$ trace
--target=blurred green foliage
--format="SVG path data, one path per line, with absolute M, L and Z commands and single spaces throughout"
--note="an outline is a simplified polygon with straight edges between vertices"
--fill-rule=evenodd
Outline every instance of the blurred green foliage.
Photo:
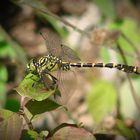
M 99 8 L 103 15 L 109 18 L 110 17 L 112 19 L 116 18 L 115 4 L 113 0 L 93 0 L 94 3 L 95 1 L 95 3 Z
M 117 101 L 117 93 L 116 89 L 111 82 L 108 82 L 103 80 L 99 80 L 94 83 L 93 84 L 91 91 L 90 90 L 87 96 L 87 101 L 86 99 L 88 107 L 90 113 L 93 118 L 93 121 L 94 119 L 96 123 L 100 123 L 105 117 L 115 109 Z
M 136 138 L 135 132 L 126 126 L 124 122 L 121 120 L 117 119 L 116 124 L 116 129 L 119 133 L 120 134 L 124 136 L 126 137 L 124 138 L 127 138 L 129 140 L 135 140 Z
M 111 23 L 108 24 L 108 28 L 111 30 L 117 30 L 124 34 L 129 40 L 130 41 L 132 42 L 132 44 L 125 39 L 124 37 L 120 36 L 118 40 L 118 42 L 120 46 L 124 52 L 125 56 L 127 59 L 128 64 L 132 64 L 134 63 L 136 58 L 132 56 L 137 53 L 133 50 L 135 50 L 133 46 L 133 44 L 132 46 L 133 43 L 136 47 L 137 49 L 139 46 L 140 40 L 139 35 L 140 37 L 140 30 L 138 29 L 138 25 L 136 21 L 130 18 L 126 18 L 120 21 L 115 21 Z M 123 62 L 122 59 L 122 58 L 119 54 L 117 57 L 119 62 Z M 131 55 L 131 57 L 126 57 L 130 55 Z
M 4 108 L 11 111 L 16 112 L 18 112 L 20 108 L 20 104 L 18 100 L 14 99 L 7 99 L 5 105 L 5 107 Z
M 67 34 L 68 36 L 68 32 L 65 27 L 66 26 L 62 26 L 62 23 L 61 23 L 53 17 L 52 17 L 49 15 L 45 14 L 41 12 L 39 12 L 38 15 L 43 21 L 43 18 L 46 22 L 47 24 L 47 22 L 50 23 L 50 24 L 53 28 L 62 38 L 66 38 Z
M 9 64 L 14 65 L 13 61 L 14 63 L 15 61 L 15 65 L 17 65 L 17 63 L 22 63 L 24 67 L 26 60 L 25 54 L 21 47 L 14 41 L 13 41 L 3 28 L 0 25 L 0 61 L 1 59 L 0 64 L 0 108 L 5 106 L 5 104 L 10 104 L 10 102 L 8 101 L 6 101 L 7 94 L 6 91 L 6 85 L 8 81 L 9 74 L 7 70 L 7 65 Z M 6 60 L 8 62 L 6 62 L 2 60 Z M 19 106 L 16 107 L 19 108 Z
M 116 20 L 108 23 L 107 25 L 108 29 L 114 31 L 112 30 L 116 30 L 125 35 L 126 37 L 126 38 L 124 37 L 120 34 L 119 38 L 117 40 L 115 45 L 115 43 L 111 44 L 106 44 L 104 45 L 105 47 L 100 48 L 100 55 L 104 62 L 110 62 L 111 58 L 110 51 L 109 53 L 108 47 L 111 46 L 115 49 L 117 49 L 117 42 L 121 48 L 122 49 L 128 64 L 131 65 L 133 65 L 135 63 L 137 56 L 138 58 L 137 53 L 138 53 L 137 50 L 139 49 L 140 37 L 139 39 L 140 34 L 140 30 L 138 29 L 138 25 L 135 20 L 134 20 L 130 18 L 126 18 L 120 21 Z M 123 59 L 119 52 L 119 50 L 117 54 L 116 52 L 116 61 L 117 59 L 119 63 L 124 63 Z M 133 57 L 134 56 L 136 57 Z

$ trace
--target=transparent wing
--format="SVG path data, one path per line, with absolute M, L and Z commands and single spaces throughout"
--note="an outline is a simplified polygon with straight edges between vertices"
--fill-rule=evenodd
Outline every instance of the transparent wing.
M 50 33 L 52 32 L 47 32 L 47 35 L 45 35 L 46 42 L 46 46 L 49 54 L 51 54 L 57 57 L 59 57 L 61 52 L 61 46 L 60 48 L 61 44 L 61 41 L 56 34 Z
M 58 36 L 57 35 L 50 32 L 48 32 L 45 38 L 46 40 L 46 46 L 49 54 L 51 54 L 61 59 L 63 60 L 61 61 L 74 62 L 79 62 L 80 60 L 80 59 L 74 51 L 69 47 L 63 44 L 62 43 L 62 42 Z
M 77 55 L 75 51 L 74 51 L 69 47 L 63 44 L 61 44 L 61 49 L 62 59 L 63 61 L 72 62 L 80 62 L 80 59 Z
M 54 90 L 57 86 L 57 79 L 55 77 L 48 73 L 48 74 L 45 73 L 41 75 L 41 79 L 43 83 L 47 90 L 51 90 L 49 89 Z
M 47 35 L 45 35 L 46 42 L 46 46 L 49 54 L 51 54 L 61 59 L 62 61 L 67 62 L 79 62 L 80 60 L 80 59 L 72 49 L 67 46 L 63 44 L 62 43 L 60 39 L 57 35 L 51 33 L 47 33 Z M 58 79 L 58 87 L 61 93 L 61 97 L 58 97 L 61 104 L 65 105 L 73 94 L 74 94 L 77 86 L 76 84 L 77 82 L 76 74 L 72 71 L 63 71 L 59 70 L 55 73 L 52 74 Z
M 61 71 L 58 72 L 58 80 L 59 78 L 58 83 L 58 87 L 61 93 L 61 97 L 59 99 L 60 103 L 67 106 L 70 101 L 71 98 L 76 91 L 77 87 L 77 79 L 76 74 L 75 72 L 70 70 L 70 71 L 65 72 Z

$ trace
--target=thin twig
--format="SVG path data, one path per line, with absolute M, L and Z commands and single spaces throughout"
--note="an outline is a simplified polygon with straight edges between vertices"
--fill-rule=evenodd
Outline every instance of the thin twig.
M 85 31 L 78 28 L 74 25 L 70 23 L 66 20 L 60 17 L 48 10 L 46 6 L 44 6 L 44 4 L 42 2 L 35 0 L 34 1 L 30 0 L 23 0 L 21 1 L 19 0 L 18 3 L 25 4 L 31 6 L 31 7 L 36 9 L 54 18 L 60 21 L 66 25 L 70 27 L 80 33 L 84 35 L 88 35 L 89 34 Z
M 121 31 L 121 36 L 131 45 L 134 50 L 136 54 L 138 59 L 140 60 L 140 54 L 137 48 L 133 42 L 123 33 Z M 140 64 L 140 61 L 139 62 Z
M 132 96 L 136 106 L 140 113 L 140 105 L 139 100 L 136 94 L 136 92 L 134 88 L 130 77 L 128 73 L 126 73 L 127 78 L 129 83 Z M 119 44 L 117 44 L 118 49 L 120 53 L 125 64 L 127 64 L 127 61 L 125 57 L 124 53 Z
M 31 122 L 26 115 L 23 108 L 21 106 L 19 113 L 21 115 L 22 115 L 26 122 L 26 124 L 27 124 L 29 129 L 33 130 L 33 126 Z

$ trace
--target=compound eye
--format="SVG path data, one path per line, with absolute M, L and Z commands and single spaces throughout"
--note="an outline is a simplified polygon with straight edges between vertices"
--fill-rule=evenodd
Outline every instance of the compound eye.
M 32 61 L 30 64 L 30 67 L 33 71 L 35 68 L 35 63 Z
M 30 67 L 29 62 L 26 67 L 27 67 L 28 70 Z
M 27 69 L 31 72 L 35 71 L 36 69 L 33 58 L 27 65 Z

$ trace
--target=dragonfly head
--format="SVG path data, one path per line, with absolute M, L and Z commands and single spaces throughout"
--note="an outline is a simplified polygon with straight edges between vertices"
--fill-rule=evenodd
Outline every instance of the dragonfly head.
M 38 65 L 37 61 L 35 59 L 31 59 L 27 65 L 27 71 L 32 73 L 36 73 Z

